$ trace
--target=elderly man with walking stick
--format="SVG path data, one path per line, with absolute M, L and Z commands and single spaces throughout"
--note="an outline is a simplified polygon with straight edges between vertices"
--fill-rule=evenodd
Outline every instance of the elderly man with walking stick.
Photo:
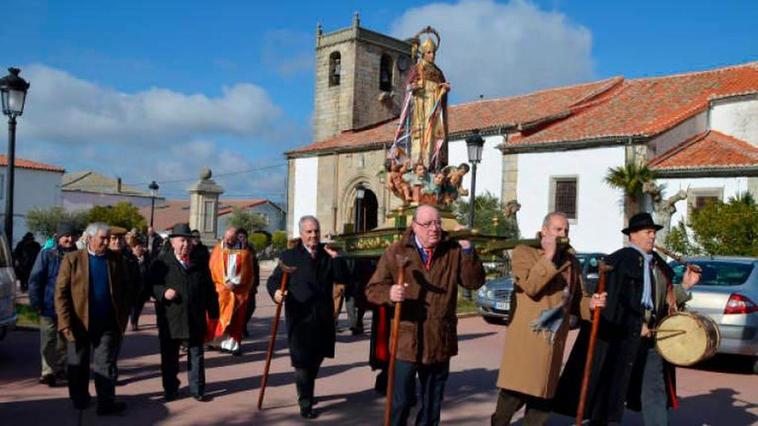
M 300 240 L 295 247 L 281 252 L 280 261 L 290 269 L 287 291 L 281 291 L 280 286 L 283 275 L 283 269 L 280 265 L 274 270 L 267 283 L 268 292 L 277 304 L 284 301 L 289 351 L 292 365 L 295 369 L 295 376 L 300 413 L 303 418 L 310 419 L 317 417 L 317 413 L 313 410 L 315 379 L 324 358 L 334 357 L 335 337 L 334 309 L 332 295 L 334 282 L 348 282 L 349 275 L 345 262 L 339 257 L 337 252 L 321 243 L 320 224 L 315 216 L 304 216 L 299 220 Z
M 453 241 L 447 238 L 443 230 L 439 211 L 434 206 L 422 205 L 415 210 L 412 225 L 401 240 L 393 243 L 382 256 L 373 275 L 366 288 L 367 299 L 376 305 L 396 303 L 396 313 L 400 309 L 398 331 L 393 339 L 396 359 L 396 368 L 389 381 L 394 381 L 393 390 L 388 389 L 387 398 L 391 398 L 391 425 L 406 425 L 414 394 L 416 375 L 420 380 L 420 408 L 416 421 L 416 425 L 436 425 L 440 423 L 441 406 L 449 370 L 449 359 L 458 353 L 456 305 L 458 285 L 471 289 L 479 288 L 484 282 L 485 277 L 483 267 L 470 242 L 465 240 Z
M 589 319 L 591 309 L 604 306 L 606 293 L 596 294 L 590 297 L 584 295 L 581 277 L 581 268 L 568 243 L 569 224 L 566 215 L 557 211 L 545 216 L 539 236 L 539 248 L 522 244 L 515 247 L 512 256 L 512 270 L 515 281 L 515 306 L 506 336 L 506 343 L 497 384 L 499 391 L 495 413 L 491 416 L 491 425 L 503 426 L 510 424 L 512 417 L 522 406 L 526 406 L 524 425 L 544 425 L 550 414 L 550 403 L 557 387 L 564 349 L 569 328 L 570 314 L 580 315 L 585 320 Z

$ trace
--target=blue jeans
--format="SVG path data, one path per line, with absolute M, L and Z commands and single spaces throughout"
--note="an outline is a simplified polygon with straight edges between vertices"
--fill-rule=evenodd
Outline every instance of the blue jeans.
M 440 425 L 441 404 L 443 399 L 445 386 L 449 373 L 449 361 L 428 365 L 396 360 L 395 382 L 392 396 L 393 400 L 391 424 L 395 426 L 405 426 L 410 412 L 415 395 L 415 381 L 417 373 L 420 381 L 420 398 L 421 406 L 417 415 L 415 425 Z

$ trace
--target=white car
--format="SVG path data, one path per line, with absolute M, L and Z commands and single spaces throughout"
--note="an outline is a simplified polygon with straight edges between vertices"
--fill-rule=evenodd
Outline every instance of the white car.
M 16 279 L 10 249 L 4 234 L 0 233 L 0 341 L 6 336 L 7 332 L 11 330 L 15 327 L 17 318 L 15 311 L 15 305 Z

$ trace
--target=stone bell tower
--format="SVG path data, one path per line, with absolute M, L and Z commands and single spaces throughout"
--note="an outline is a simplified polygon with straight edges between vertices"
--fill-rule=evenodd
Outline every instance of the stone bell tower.
M 326 34 L 318 24 L 316 32 L 316 60 L 314 122 L 314 141 L 320 141 L 345 131 L 367 127 L 398 116 L 404 96 L 404 84 L 412 63 L 410 43 L 400 40 L 360 27 L 360 18 L 357 11 L 351 26 Z
M 216 184 L 212 177 L 211 169 L 203 168 L 200 173 L 199 180 L 188 189 L 190 196 L 190 210 L 189 225 L 191 229 L 197 229 L 200 233 L 202 242 L 209 246 L 214 245 L 217 238 L 218 214 L 218 203 L 219 197 L 224 191 L 222 187 Z

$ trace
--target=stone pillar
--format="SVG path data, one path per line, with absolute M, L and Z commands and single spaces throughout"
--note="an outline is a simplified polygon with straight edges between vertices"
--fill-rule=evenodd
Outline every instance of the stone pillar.
M 189 225 L 191 229 L 197 229 L 200 233 L 202 242 L 210 247 L 214 245 L 217 239 L 218 213 L 218 201 L 220 194 L 224 192 L 223 188 L 215 183 L 211 178 L 212 174 L 211 169 L 205 168 L 200 171 L 200 180 L 187 189 L 190 195 L 190 210 Z

